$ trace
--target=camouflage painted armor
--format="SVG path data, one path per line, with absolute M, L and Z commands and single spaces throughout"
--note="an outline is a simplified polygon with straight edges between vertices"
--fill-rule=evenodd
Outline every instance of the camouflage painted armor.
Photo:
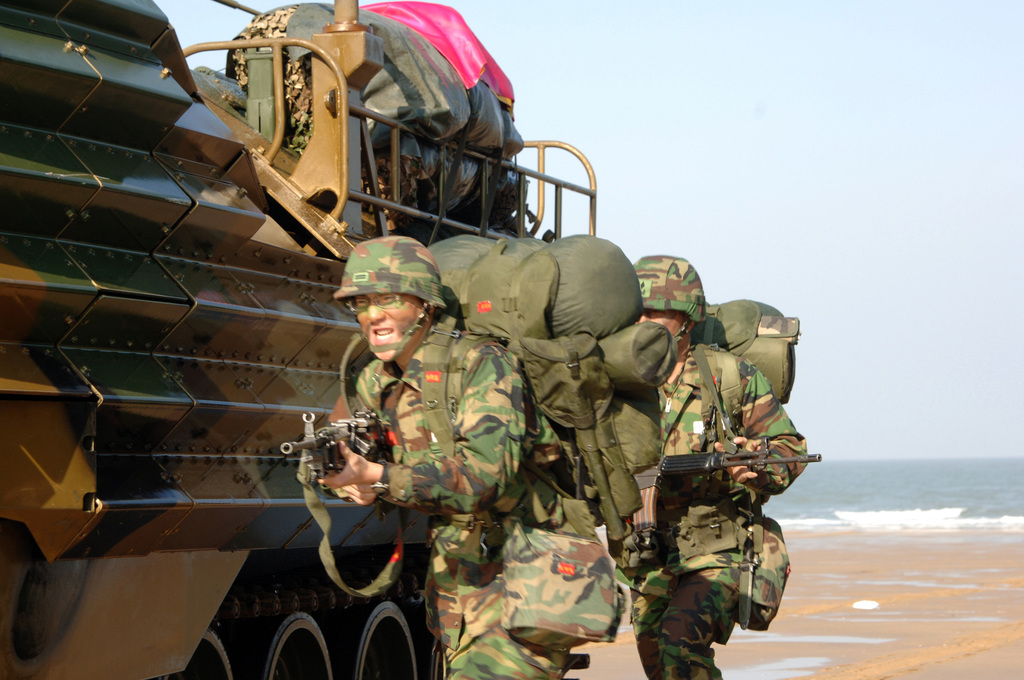
M 743 533 L 736 521 L 739 504 L 748 496 L 748 487 L 734 482 L 725 470 L 706 476 L 665 477 L 660 480 L 656 531 L 657 555 L 629 573 L 633 581 L 633 614 L 638 650 L 649 678 L 683 678 L 703 680 L 722 677 L 713 660 L 712 643 L 726 643 L 738 618 L 738 589 Z M 736 360 L 743 388 L 742 412 L 737 434 L 747 437 L 753 446 L 764 435 L 771 436 L 773 453 L 781 457 L 806 454 L 806 445 L 773 393 L 769 382 L 750 362 L 722 353 L 720 358 Z M 665 455 L 682 455 L 709 450 L 701 414 L 701 383 L 696 361 L 690 351 L 678 380 L 661 388 Z M 766 497 L 783 492 L 801 472 L 805 464 L 769 466 L 766 480 L 757 490 Z
M 431 515 L 432 559 L 425 587 L 429 628 L 448 649 L 449 677 L 494 678 L 560 678 L 567 657 L 565 651 L 524 645 L 510 638 L 500 624 L 503 587 L 500 547 L 505 535 L 493 522 L 514 511 L 527 525 L 540 526 L 527 500 L 529 491 L 520 463 L 528 455 L 543 467 L 560 456 L 558 440 L 550 425 L 533 407 L 512 357 L 499 344 L 485 343 L 470 349 L 466 356 L 463 389 L 452 431 L 456 455 L 447 457 L 429 432 L 422 405 L 422 381 L 435 379 L 423 370 L 425 344 L 417 349 L 404 373 L 394 364 L 373 360 L 361 374 L 356 387 L 361 398 L 375 409 L 394 434 L 393 463 L 389 464 L 386 500 Z M 547 485 L 534 481 L 532 486 L 557 523 L 563 522 L 559 499 Z
M 349 256 L 339 290 L 335 292 L 334 298 L 340 300 L 353 296 L 386 293 L 403 293 L 415 296 L 437 306 L 444 306 L 440 276 L 436 261 L 427 248 L 412 238 L 403 236 L 388 236 L 365 241 L 356 246 Z
M 685 259 L 661 255 L 641 258 L 634 264 L 640 283 L 644 309 L 683 311 L 693 321 L 698 323 L 705 318 L 706 302 L 701 281 L 695 268 Z

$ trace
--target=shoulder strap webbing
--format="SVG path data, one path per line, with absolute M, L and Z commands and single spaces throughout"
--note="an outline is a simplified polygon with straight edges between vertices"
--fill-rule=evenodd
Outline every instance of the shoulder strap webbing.
M 454 441 L 451 430 L 457 412 L 458 402 L 456 395 L 461 394 L 465 358 L 471 349 L 491 339 L 485 336 L 464 336 L 449 343 L 439 343 L 433 348 L 428 348 L 427 355 L 435 355 L 429 359 L 442 371 L 440 382 L 424 381 L 423 387 L 424 411 L 428 425 L 440 449 L 449 455 L 454 452 Z M 573 496 L 559 487 L 531 457 L 523 456 L 521 464 L 565 499 L 572 500 Z M 532 486 L 527 478 L 528 492 L 530 496 L 534 514 L 543 521 L 547 521 L 548 515 Z M 442 346 L 447 348 L 444 362 L 439 361 Z M 439 408 L 439 403 L 444 403 L 447 408 Z
M 731 420 L 731 414 L 722 404 L 719 388 L 709 362 L 709 355 L 712 350 L 705 346 L 699 345 L 694 348 L 694 357 L 698 367 L 702 385 L 701 397 L 703 402 L 702 411 L 705 415 L 708 409 L 714 408 L 717 412 L 722 424 L 727 440 L 723 444 L 728 447 L 735 435 Z M 705 400 L 705 392 L 711 399 Z
M 451 433 L 451 428 L 457 415 L 458 399 L 461 394 L 466 356 L 471 349 L 489 339 L 485 337 L 464 335 L 457 331 L 436 333 L 426 345 L 423 362 L 424 376 L 422 393 L 424 413 L 428 428 L 442 451 L 452 454 L 454 445 Z
M 751 616 L 753 585 L 753 572 L 756 567 L 755 558 L 763 551 L 763 519 L 760 495 L 748 490 L 745 503 L 748 507 L 748 535 L 744 549 L 744 559 L 740 565 L 739 604 L 739 622 L 743 630 L 747 628 Z M 707 355 L 715 350 L 698 345 L 694 354 L 698 365 L 702 383 L 711 396 L 714 408 L 718 409 L 728 441 L 723 443 L 728 449 L 735 435 L 731 420 L 731 411 L 722 405 L 720 392 L 709 363 Z M 726 385 L 726 380 L 723 376 L 722 392 L 733 385 Z M 737 370 L 735 378 L 729 379 L 738 385 L 739 381 Z M 723 374 L 728 374 L 728 367 L 723 367 Z
M 684 409 L 680 409 L 670 420 L 665 420 L 662 424 L 661 450 L 663 451 L 667 445 L 672 432 L 682 417 Z M 668 395 L 662 395 L 666 401 L 666 405 L 662 408 L 668 408 L 675 395 L 675 390 Z M 679 384 L 677 380 L 676 387 L 677 389 Z M 681 382 L 681 375 L 679 379 Z

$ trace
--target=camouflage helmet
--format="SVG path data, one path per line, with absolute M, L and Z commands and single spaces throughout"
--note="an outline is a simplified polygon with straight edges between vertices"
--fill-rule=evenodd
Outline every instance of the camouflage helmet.
M 706 302 L 700 278 L 693 266 L 685 259 L 668 256 L 648 256 L 640 259 L 634 264 L 640 283 L 644 309 L 683 311 L 692 321 L 699 323 L 705 319 Z
M 438 266 L 432 254 L 416 240 L 405 236 L 388 236 L 362 242 L 353 249 L 347 261 L 339 290 L 334 293 L 334 298 L 340 300 L 354 296 L 387 293 L 400 293 L 412 295 L 437 306 L 443 307 L 442 286 Z

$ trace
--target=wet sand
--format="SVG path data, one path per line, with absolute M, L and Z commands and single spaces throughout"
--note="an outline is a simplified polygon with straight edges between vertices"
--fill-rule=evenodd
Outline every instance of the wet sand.
M 793 567 L 781 611 L 768 632 L 736 631 L 727 646 L 717 646 L 716 659 L 726 680 L 784 680 L 792 677 L 819 680 L 948 680 L 967 678 L 994 680 L 1024 678 L 1024 533 L 970 531 L 817 533 L 786 531 Z M 567 675 L 580 680 L 645 680 L 635 652 L 631 628 L 625 626 L 614 644 L 584 646 L 579 650 L 591 654 L 591 668 Z

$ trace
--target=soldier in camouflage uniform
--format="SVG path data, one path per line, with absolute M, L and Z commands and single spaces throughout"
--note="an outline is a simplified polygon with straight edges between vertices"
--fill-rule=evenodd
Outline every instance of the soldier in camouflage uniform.
M 804 464 L 791 463 L 771 466 L 759 473 L 741 466 L 703 476 L 662 477 L 644 493 L 655 499 L 655 524 L 634 537 L 634 567 L 624 569 L 632 585 L 634 626 L 639 654 L 649 679 L 709 679 L 722 677 L 714 662 L 712 643 L 726 644 L 738 619 L 740 569 L 745 532 L 737 521 L 740 508 L 754 492 L 762 498 L 783 492 L 802 470 Z M 691 347 L 689 332 L 705 315 L 705 299 L 698 273 L 686 259 L 652 255 L 635 263 L 646 308 L 641 319 L 658 322 L 668 328 L 678 342 L 678 359 L 673 373 L 661 389 L 663 455 L 672 456 L 711 451 L 702 416 L 702 399 L 707 397 Z M 717 361 L 736 361 L 742 385 L 742 414 L 734 443 L 740 448 L 756 449 L 761 437 L 770 436 L 772 455 L 783 457 L 806 454 L 806 445 L 774 395 L 769 381 L 749 361 L 718 351 Z M 714 442 L 715 451 L 724 451 L 722 442 Z
M 445 456 L 429 429 L 422 404 L 423 382 L 443 379 L 437 372 L 424 370 L 425 346 L 432 341 L 436 309 L 444 306 L 438 267 L 429 251 L 410 237 L 389 237 L 366 241 L 355 248 L 348 260 L 341 287 L 334 295 L 354 312 L 375 359 L 362 372 L 355 387 L 360 398 L 377 412 L 390 431 L 393 463 L 380 464 L 367 461 L 340 445 L 347 466 L 324 481 L 330 486 L 344 489 L 357 502 L 368 505 L 378 498 L 430 515 L 431 563 L 425 586 L 428 626 L 445 647 L 449 678 L 560 678 L 567 661 L 567 651 L 525 644 L 509 636 L 500 625 L 503 587 L 501 549 L 504 538 L 499 519 L 513 512 L 527 525 L 541 526 L 526 495 L 535 492 L 551 518 L 545 526 L 555 528 L 565 521 L 559 498 L 546 484 L 527 480 L 528 472 L 519 466 L 526 456 L 545 467 L 561 455 L 557 435 L 533 404 L 513 358 L 497 342 L 475 344 L 466 354 L 462 390 L 451 432 L 455 445 L 454 456 Z

